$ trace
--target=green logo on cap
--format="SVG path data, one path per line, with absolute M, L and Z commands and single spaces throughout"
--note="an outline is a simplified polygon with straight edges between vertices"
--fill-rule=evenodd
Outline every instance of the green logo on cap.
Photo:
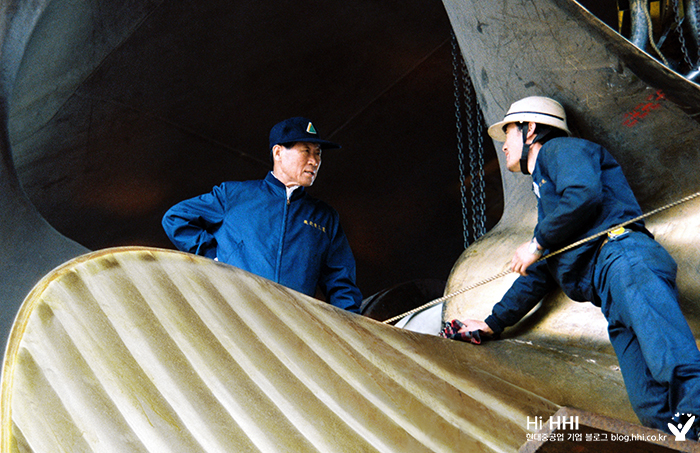
M 308 133 L 317 135 L 317 132 L 314 127 L 312 123 L 310 122 L 309 122 L 306 130 L 307 132 Z

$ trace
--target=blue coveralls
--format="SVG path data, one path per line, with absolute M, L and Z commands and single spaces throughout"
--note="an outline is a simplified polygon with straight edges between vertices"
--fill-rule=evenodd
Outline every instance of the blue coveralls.
M 162 221 L 165 232 L 179 250 L 214 258 L 261 276 L 313 297 L 318 286 L 332 305 L 358 313 L 362 302 L 361 293 L 356 284 L 356 270 L 355 261 L 347 239 L 341 227 L 338 213 L 331 207 L 308 194 L 303 187 L 297 188 L 288 199 L 285 186 L 270 171 L 264 180 L 223 182 L 209 193 L 181 202 L 169 209 Z
M 608 322 L 609 337 L 617 356 L 633 409 L 644 425 L 667 431 L 676 412 L 700 414 L 700 355 L 692 333 L 679 307 L 676 283 L 676 264 L 672 258 L 644 227 L 642 221 L 628 225 L 628 231 L 615 239 L 591 241 L 569 251 L 534 264 L 527 269 L 528 275 L 519 277 L 486 319 L 486 323 L 497 333 L 520 320 L 550 291 L 558 286 L 573 300 L 592 302 L 600 307 Z M 618 164 L 607 150 L 592 142 L 575 138 L 555 138 L 544 144 L 540 150 L 532 176 L 534 193 L 538 198 L 538 222 L 533 235 L 546 252 L 553 251 L 641 215 L 641 210 Z

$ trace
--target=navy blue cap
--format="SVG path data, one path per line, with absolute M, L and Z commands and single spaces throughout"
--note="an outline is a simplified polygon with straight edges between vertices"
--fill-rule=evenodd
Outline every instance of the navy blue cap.
M 342 147 L 338 144 L 321 139 L 316 129 L 313 124 L 309 119 L 302 117 L 292 117 L 277 124 L 271 129 L 269 139 L 270 149 L 277 144 L 285 144 L 297 142 L 307 142 L 319 144 L 322 149 L 337 149 Z

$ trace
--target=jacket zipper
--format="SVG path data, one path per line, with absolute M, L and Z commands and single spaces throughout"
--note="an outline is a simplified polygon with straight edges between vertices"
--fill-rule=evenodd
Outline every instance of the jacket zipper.
M 286 229 L 288 213 L 290 202 L 290 198 L 286 198 L 286 201 L 284 206 L 282 224 L 282 230 L 280 236 L 280 240 L 278 245 L 277 260 L 275 272 L 275 282 L 280 283 L 281 265 L 282 261 L 283 249 L 284 240 L 286 235 Z

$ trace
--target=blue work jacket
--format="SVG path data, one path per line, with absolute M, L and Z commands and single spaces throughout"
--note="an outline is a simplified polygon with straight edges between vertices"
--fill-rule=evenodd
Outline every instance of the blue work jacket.
M 285 186 L 270 171 L 264 180 L 221 183 L 211 192 L 179 203 L 166 212 L 162 222 L 165 232 L 179 250 L 214 258 L 263 277 L 313 297 L 318 286 L 332 305 L 357 313 L 363 299 L 357 286 L 355 261 L 346 237 L 340 225 L 338 213 L 327 204 L 310 196 L 303 187 L 297 188 L 288 199 Z
M 534 231 L 534 236 L 547 254 L 641 215 L 641 210 L 620 166 L 610 153 L 601 146 L 586 140 L 566 137 L 553 139 L 545 143 L 540 149 L 532 176 L 534 193 L 538 200 L 538 222 Z M 527 269 L 528 275 L 519 277 L 485 321 L 496 333 L 516 323 L 536 305 L 549 291 L 559 286 L 568 297 L 576 301 L 598 302 L 593 283 L 593 274 L 595 259 L 603 237 L 534 264 Z M 645 229 L 641 220 L 627 227 L 652 235 Z

